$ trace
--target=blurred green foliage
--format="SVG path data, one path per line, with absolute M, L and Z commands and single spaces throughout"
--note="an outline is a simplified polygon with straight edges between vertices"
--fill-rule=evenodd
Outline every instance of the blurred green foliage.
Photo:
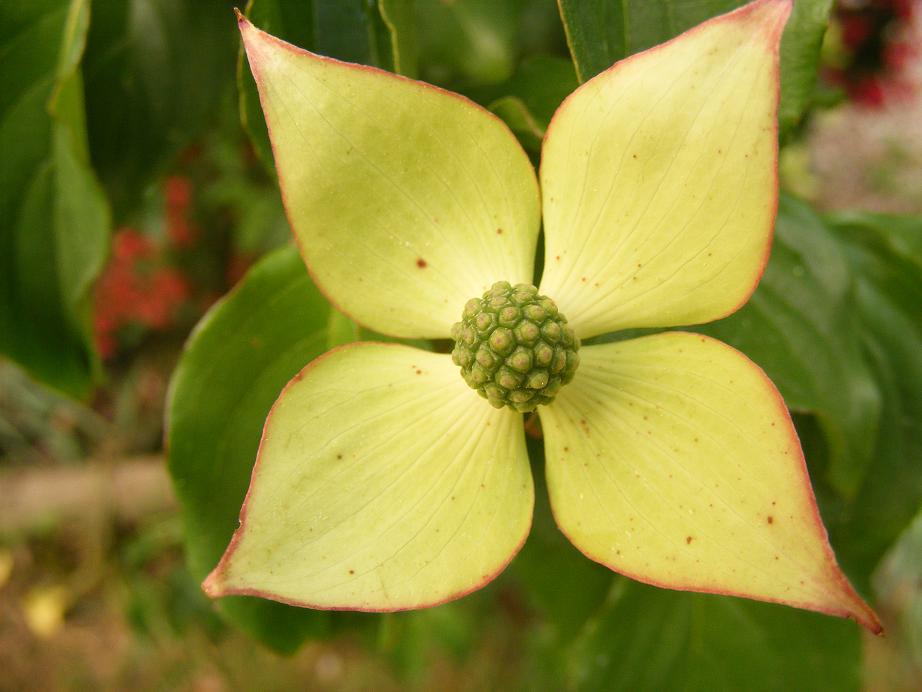
M 0 350 L 38 380 L 78 398 L 88 396 L 101 373 L 88 326 L 91 288 L 106 259 L 111 209 L 120 224 L 145 214 L 145 197 L 191 143 L 210 142 L 206 159 L 226 175 L 203 174 L 206 205 L 232 207 L 241 247 L 254 255 L 276 245 L 283 224 L 267 135 L 252 78 L 236 37 L 231 3 L 214 0 L 0 0 Z M 872 573 L 922 505 L 922 318 L 922 220 L 855 213 L 822 216 L 803 202 L 783 196 L 772 257 L 762 283 L 748 305 L 730 318 L 701 328 L 745 351 L 773 377 L 796 416 L 825 521 L 840 560 L 859 588 L 870 595 Z M 534 532 L 506 574 L 476 596 L 428 611 L 380 616 L 314 612 L 245 597 L 224 598 L 217 606 L 221 617 L 277 651 L 292 651 L 306 640 L 351 631 L 409 676 L 417 675 L 434 648 L 460 658 L 472 654 L 498 618 L 521 625 L 522 685 L 529 688 L 628 689 L 858 689 L 861 637 L 853 624 L 769 605 L 654 589 L 627 581 L 586 560 L 556 531 L 542 487 L 541 442 L 529 440 L 539 490 Z M 534 158 L 554 109 L 578 85 L 616 60 L 668 39 L 701 20 L 743 4 L 740 0 L 621 1 L 554 0 L 250 0 L 245 10 L 257 26 L 314 52 L 423 78 L 467 95 L 504 118 Z M 175 372 L 169 396 L 169 467 L 180 502 L 189 574 L 175 577 L 176 616 L 148 610 L 162 584 L 140 578 L 132 595 L 132 613 L 140 630 L 161 627 L 164 616 L 180 632 L 182 613 L 199 612 L 204 603 L 191 586 L 215 565 L 237 524 L 265 415 L 285 381 L 329 347 L 363 335 L 351 321 L 333 310 L 312 284 L 294 247 L 268 253 L 206 316 L 192 335 Z M 832 0 L 799 0 L 783 39 L 781 121 L 785 137 L 793 137 L 813 102 L 818 55 Z M 268 173 L 261 180 L 231 165 L 246 140 Z M 123 557 L 129 571 L 158 549 L 139 542 Z

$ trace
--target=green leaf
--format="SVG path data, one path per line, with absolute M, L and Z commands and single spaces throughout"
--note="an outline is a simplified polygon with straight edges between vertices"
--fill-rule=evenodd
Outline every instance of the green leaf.
M 582 555 L 559 530 L 552 515 L 543 471 L 544 463 L 544 445 L 529 438 L 529 452 L 533 461 L 536 498 L 532 530 L 523 548 L 509 568 L 527 602 L 541 617 L 543 624 L 552 630 L 545 634 L 551 641 L 543 643 L 543 648 L 552 651 L 571 641 L 582 628 L 587 620 L 604 602 L 613 578 L 612 572 Z
M 879 392 L 862 353 L 860 326 L 855 312 L 852 275 L 839 243 L 808 205 L 786 196 L 781 200 L 771 258 L 760 284 L 747 305 L 727 319 L 696 329 L 736 346 L 763 367 L 784 395 L 786 404 L 795 411 L 816 413 L 829 442 L 831 459 L 827 472 L 829 481 L 840 494 L 853 497 L 864 478 L 873 455 L 881 405 Z
M 585 81 L 606 69 L 618 60 L 661 43 L 709 18 L 729 11 L 745 4 L 745 0 L 623 0 L 617 3 L 606 0 L 559 0 L 560 11 L 580 81 Z M 783 129 L 797 123 L 808 105 L 814 86 L 820 47 L 827 23 L 832 0 L 798 0 L 782 41 L 782 97 L 779 116 Z
M 501 117 L 513 131 L 527 150 L 534 154 L 539 154 L 546 129 L 554 113 L 563 100 L 578 86 L 572 61 L 551 56 L 538 55 L 523 61 L 512 78 L 503 84 L 469 94 L 478 102 L 489 102 L 489 109 Z
M 851 502 L 839 507 L 837 520 L 829 526 L 844 562 L 863 574 L 869 573 L 887 548 L 908 524 L 922 503 L 922 475 L 919 471 L 922 458 L 922 359 L 922 319 L 919 308 L 922 303 L 922 219 L 864 214 L 843 214 L 828 219 L 833 229 L 842 240 L 857 283 L 857 311 L 860 321 L 862 342 L 873 374 L 882 394 L 880 426 L 864 482 Z
M 294 3 L 281 0 L 249 0 L 246 7 L 246 15 L 254 25 L 292 44 L 322 55 L 350 62 L 372 65 L 410 76 L 415 76 L 417 60 L 416 33 L 411 0 L 306 0 Z M 237 81 L 241 122 L 251 138 L 258 155 L 270 172 L 274 173 L 272 152 L 255 82 L 247 65 L 245 53 L 241 45 L 238 58 Z
M 781 61 L 781 98 L 779 110 L 779 122 L 783 133 L 797 125 L 812 102 L 815 88 L 821 48 L 828 24 L 833 0 L 797 0 L 782 40 Z
M 145 186 L 162 173 L 179 151 L 201 133 L 214 118 L 221 99 L 232 85 L 235 21 L 229 5 L 222 0 L 110 0 L 93 3 L 93 20 L 88 38 L 85 65 L 87 110 L 91 156 L 120 220 L 133 211 Z
M 607 604 L 575 642 L 571 656 L 571 679 L 580 690 L 631 691 L 680 689 L 684 692 L 779 691 L 794 689 L 802 692 L 859 689 L 860 638 L 858 629 L 849 623 L 794 610 L 721 596 L 708 596 L 656 589 L 623 579 L 617 581 Z
M 452 2 L 439 2 L 425 1 L 416 3 L 417 24 L 425 29 L 419 33 L 422 78 L 429 82 L 441 84 L 452 83 L 468 85 L 497 84 L 510 78 L 514 72 L 520 14 L 518 0 L 456 0 Z
M 414 0 L 377 0 L 377 5 L 380 21 L 384 28 L 383 32 L 378 33 L 383 36 L 383 43 L 390 55 L 388 67 L 397 73 L 412 77 L 416 76 L 418 67 L 418 52 L 414 8 Z
M 99 367 L 89 324 L 92 284 L 104 264 L 108 247 L 109 210 L 88 161 L 80 59 L 83 54 L 89 18 L 89 3 L 85 0 L 43 0 L 24 3 L 5 3 L 0 10 L 0 63 L 3 69 L 0 96 L 0 150 L 4 159 L 0 171 L 0 351 L 22 365 L 33 377 L 68 394 L 81 397 L 88 394 Z
M 331 310 L 309 279 L 297 250 L 289 246 L 268 256 L 253 268 L 240 285 L 205 316 L 188 343 L 172 380 L 168 404 L 168 428 L 169 468 L 182 509 L 189 569 L 199 581 L 216 565 L 238 524 L 238 517 L 251 474 L 264 421 L 269 410 L 285 383 L 303 366 L 326 350 Z M 223 599 L 218 605 L 226 617 L 256 638 L 277 650 L 293 651 L 303 639 L 325 632 L 330 616 L 252 598 L 238 597 Z

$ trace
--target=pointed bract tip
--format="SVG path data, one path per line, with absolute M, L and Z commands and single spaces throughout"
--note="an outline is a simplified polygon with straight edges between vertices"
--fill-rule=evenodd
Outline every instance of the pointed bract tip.
M 748 5 L 741 6 L 737 11 L 744 15 L 748 14 L 771 26 L 777 27 L 779 31 L 783 29 L 787 22 L 793 10 L 793 0 L 756 0 Z
M 201 584 L 202 591 L 210 598 L 217 598 L 224 595 L 224 590 L 222 586 L 219 571 L 221 565 L 219 564 L 213 571 L 209 573 L 205 580 Z
M 236 7 L 234 7 L 233 10 L 235 14 L 238 24 L 242 24 L 249 23 L 247 19 L 243 13 Z
M 865 608 L 861 614 L 855 617 L 856 621 L 865 628 L 872 634 L 878 636 L 884 636 L 885 632 L 883 626 L 877 616 L 873 609 L 865 604 Z

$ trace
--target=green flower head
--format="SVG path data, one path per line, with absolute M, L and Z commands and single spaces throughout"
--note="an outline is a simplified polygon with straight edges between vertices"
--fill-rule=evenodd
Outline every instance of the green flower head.
M 250 594 L 311 608 L 389 611 L 435 606 L 484 586 L 504 569 L 528 536 L 535 497 L 521 412 L 539 416 L 544 437 L 546 482 L 556 523 L 584 555 L 632 578 L 665 587 L 737 595 L 851 617 L 877 632 L 878 621 L 838 568 L 821 523 L 797 436 L 780 395 L 764 373 L 741 353 L 714 339 L 679 330 L 629 339 L 588 341 L 619 330 L 699 324 L 727 316 L 748 301 L 767 261 L 777 204 L 777 116 L 780 37 L 791 8 L 790 0 L 759 0 L 619 63 L 582 85 L 561 104 L 545 134 L 539 174 L 502 121 L 461 96 L 382 71 L 317 56 L 263 33 L 241 18 L 240 27 L 270 131 L 286 211 L 303 256 L 316 284 L 341 311 L 373 330 L 398 338 L 454 339 L 451 355 L 390 343 L 355 343 L 331 351 L 306 366 L 283 390 L 268 416 L 238 532 L 203 588 L 211 595 Z M 543 272 L 534 276 L 541 223 L 544 229 Z

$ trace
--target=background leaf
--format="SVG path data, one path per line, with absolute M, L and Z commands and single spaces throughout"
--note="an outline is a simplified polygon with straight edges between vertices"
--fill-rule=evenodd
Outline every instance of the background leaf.
M 205 316 L 187 346 L 172 379 L 168 404 L 168 427 L 169 469 L 182 507 L 189 570 L 200 581 L 217 564 L 238 524 L 238 516 L 247 489 L 265 417 L 283 386 L 311 360 L 326 351 L 331 312 L 328 304 L 312 284 L 301 259 L 294 247 L 285 247 L 266 257 L 249 272 L 243 282 Z M 329 614 L 247 597 L 232 597 L 219 600 L 219 607 L 228 618 L 256 638 L 279 651 L 292 651 L 307 637 L 323 633 L 329 625 Z
M 22 365 L 35 378 L 78 398 L 88 394 L 98 370 L 98 359 L 91 340 L 89 324 L 90 289 L 106 258 L 109 227 L 109 210 L 88 161 L 80 60 L 83 54 L 89 18 L 88 0 L 39 0 L 25 3 L 4 3 L 0 8 L 0 63 L 4 88 L 0 94 L 0 149 L 4 158 L 0 171 L 0 351 Z
M 686 691 L 718 692 L 740 690 L 857 691 L 859 683 L 860 634 L 853 623 L 780 606 L 719 596 L 693 594 L 659 589 L 621 578 L 616 581 L 607 602 L 573 645 L 571 676 L 580 690 L 650 690 L 679 689 Z
M 861 214 L 840 214 L 827 220 L 844 245 L 856 282 L 856 306 L 861 325 L 858 331 L 875 380 L 882 394 L 882 413 L 869 468 L 853 501 L 833 504 L 829 530 L 844 563 L 853 565 L 863 574 L 874 568 L 886 549 L 909 523 L 922 504 L 922 439 L 919 434 L 919 422 L 922 418 L 922 301 L 922 218 Z
M 573 62 L 553 56 L 538 55 L 527 58 L 521 62 L 512 78 L 503 84 L 469 94 L 482 103 L 488 103 L 490 109 L 507 123 L 527 150 L 537 156 L 540 152 L 545 131 L 557 107 L 577 86 Z
M 162 175 L 180 150 L 201 134 L 214 117 L 232 82 L 236 25 L 230 4 L 222 0 L 97 0 L 94 4 L 85 62 L 87 118 L 92 159 L 114 207 L 116 219 L 121 220 L 136 208 L 144 188 Z
M 626 0 L 616 3 L 605 0 L 559 0 L 560 12 L 580 81 L 586 81 L 622 58 L 659 44 L 708 19 L 746 4 L 745 0 Z M 790 129 L 799 121 L 810 101 L 815 83 L 820 48 L 833 0 L 797 0 L 782 40 L 782 94 L 779 118 L 782 130 Z

